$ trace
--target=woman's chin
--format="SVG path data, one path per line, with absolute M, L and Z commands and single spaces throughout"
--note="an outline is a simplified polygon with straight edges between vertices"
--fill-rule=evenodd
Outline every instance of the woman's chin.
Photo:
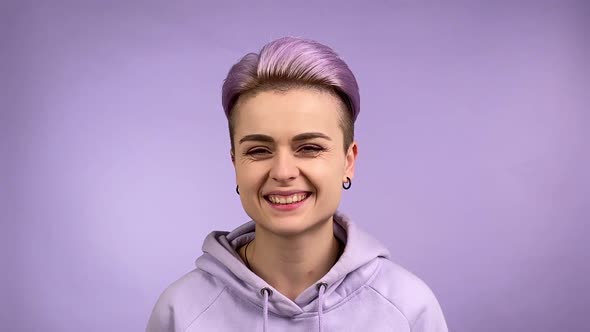
M 304 234 L 320 227 L 324 223 L 313 217 L 313 216 L 308 215 L 306 216 L 291 216 L 271 217 L 261 222 L 257 224 L 269 232 L 282 237 L 292 237 Z

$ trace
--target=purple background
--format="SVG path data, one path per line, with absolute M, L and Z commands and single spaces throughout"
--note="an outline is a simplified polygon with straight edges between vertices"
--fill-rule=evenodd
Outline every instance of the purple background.
M 370 3 L 296 1 L 278 5 L 272 1 L 217 2 L 215 6 L 186 1 L 122 3 L 108 0 L 92 5 L 75 2 L 21 2 L 1 4 L 2 70 L 1 157 L 2 263 L 1 331 L 142 331 L 156 299 L 166 286 L 192 268 L 206 234 L 214 229 L 228 230 L 247 220 L 235 193 L 226 122 L 220 104 L 220 88 L 226 72 L 239 57 L 282 35 L 310 37 L 332 46 L 344 57 L 358 78 L 361 89 L 361 112 L 357 125 L 360 157 L 352 190 L 346 192 L 340 209 L 389 246 L 395 260 L 424 279 L 439 297 L 451 331 L 579 331 L 590 329 L 587 313 L 590 300 L 587 232 L 582 229 L 590 218 L 588 112 L 590 45 L 588 38 L 590 6 L 582 2 L 491 2 L 486 4 L 428 1 L 377 1 Z

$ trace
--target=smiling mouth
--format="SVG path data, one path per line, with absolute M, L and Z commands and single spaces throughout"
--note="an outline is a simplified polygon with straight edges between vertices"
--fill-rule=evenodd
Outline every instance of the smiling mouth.
M 270 203 L 276 205 L 286 205 L 298 203 L 303 201 L 307 199 L 311 194 L 310 192 L 302 192 L 304 193 L 299 193 L 291 195 L 284 196 L 282 195 L 268 195 L 264 196 L 264 199 L 268 201 Z

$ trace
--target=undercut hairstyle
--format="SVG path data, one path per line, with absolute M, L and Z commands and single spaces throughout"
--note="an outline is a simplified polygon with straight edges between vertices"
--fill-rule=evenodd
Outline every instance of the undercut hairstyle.
M 286 91 L 297 88 L 308 88 L 315 89 L 333 94 L 341 101 L 340 116 L 339 122 L 343 133 L 344 151 L 346 153 L 354 139 L 354 123 L 360 111 L 360 98 L 358 85 L 355 77 L 347 65 L 333 49 L 316 41 L 293 37 L 284 37 L 273 41 L 263 46 L 259 53 L 248 53 L 232 66 L 223 84 L 222 91 L 222 105 L 228 121 L 232 155 L 235 150 L 233 139 L 235 125 L 232 111 L 239 101 L 265 91 Z

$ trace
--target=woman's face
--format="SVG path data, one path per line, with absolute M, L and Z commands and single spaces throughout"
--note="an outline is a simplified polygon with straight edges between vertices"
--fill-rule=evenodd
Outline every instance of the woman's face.
M 343 150 L 343 134 L 339 124 L 340 110 L 343 105 L 337 97 L 329 93 L 309 88 L 297 88 L 284 92 L 268 91 L 240 100 L 234 110 L 234 136 L 235 156 L 233 156 L 237 182 L 239 186 L 241 202 L 247 214 L 261 227 L 277 235 L 286 236 L 300 234 L 330 220 L 339 205 L 343 184 L 347 177 L 353 178 L 355 161 L 357 154 L 357 146 L 354 142 L 345 154 Z

